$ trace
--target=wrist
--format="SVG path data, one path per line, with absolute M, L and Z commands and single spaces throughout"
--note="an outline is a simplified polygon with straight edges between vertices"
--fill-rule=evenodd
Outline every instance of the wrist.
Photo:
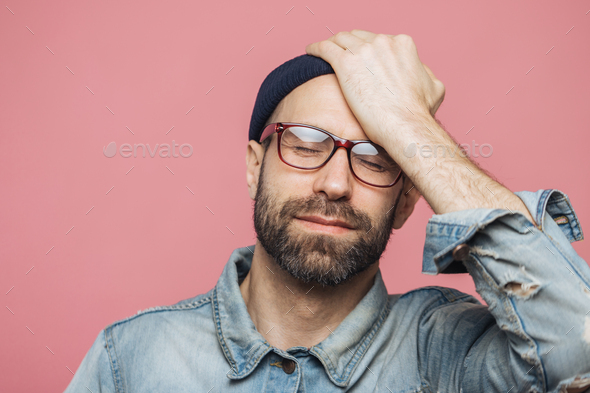
M 438 146 L 445 146 L 446 149 L 454 150 L 456 145 L 452 139 L 430 114 L 421 114 L 400 117 L 396 117 L 387 122 L 380 134 L 381 138 L 377 143 L 385 149 L 389 154 L 405 171 L 409 169 L 408 166 L 420 165 L 425 157 L 427 162 L 432 156 L 432 151 L 428 152 L 429 147 Z
M 492 208 L 518 210 L 534 223 L 530 214 L 518 198 L 509 190 L 491 178 L 474 163 L 432 116 L 419 116 L 395 120 L 390 127 L 382 146 L 398 164 L 432 208 L 437 215 L 460 210 L 480 208 Z

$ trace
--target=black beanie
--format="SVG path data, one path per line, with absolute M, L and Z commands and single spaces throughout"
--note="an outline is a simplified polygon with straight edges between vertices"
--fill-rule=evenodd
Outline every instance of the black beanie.
M 249 133 L 249 140 L 255 140 L 259 143 L 264 125 L 282 99 L 298 86 L 316 77 L 335 72 L 329 63 L 318 57 L 305 54 L 289 60 L 273 70 L 264 80 L 258 92 L 251 118 Z

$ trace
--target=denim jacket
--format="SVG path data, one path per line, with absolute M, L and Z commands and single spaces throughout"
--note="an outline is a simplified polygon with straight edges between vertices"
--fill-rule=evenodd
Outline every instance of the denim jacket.
M 424 287 L 402 294 L 388 294 L 380 273 L 376 274 L 373 286 L 356 307 L 338 326 L 328 327 L 332 332 L 325 340 L 311 347 L 293 347 L 285 351 L 271 346 L 256 329 L 249 315 L 238 287 L 251 267 L 253 246 L 235 249 L 215 287 L 208 292 L 172 305 L 153 307 L 111 324 L 101 330 L 65 392 L 204 392 L 385 392 L 398 393 L 421 392 L 560 392 L 565 385 L 580 386 L 590 383 L 590 268 L 569 243 L 583 238 L 581 227 L 567 196 L 558 190 L 540 190 L 536 192 L 517 192 L 539 227 L 533 226 L 522 213 L 499 209 L 475 209 L 435 215 L 429 220 L 423 256 L 423 274 L 467 272 L 473 277 L 477 291 L 489 306 L 483 305 L 473 297 L 454 289 L 437 286 Z

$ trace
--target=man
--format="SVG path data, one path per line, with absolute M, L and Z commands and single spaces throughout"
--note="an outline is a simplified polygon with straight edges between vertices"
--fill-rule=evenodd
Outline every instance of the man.
M 249 196 L 255 200 L 254 219 L 257 245 L 234 250 L 215 288 L 206 293 L 170 306 L 155 307 L 108 326 L 99 334 L 66 391 L 104 392 L 343 392 L 581 392 L 590 385 L 590 269 L 569 244 L 584 237 L 567 195 L 555 190 L 513 193 L 487 175 L 463 154 L 413 154 L 411 146 L 457 146 L 433 116 L 444 98 L 444 86 L 419 59 L 413 40 L 407 35 L 388 36 L 355 29 L 307 46 L 305 54 L 274 69 L 261 86 L 252 117 L 246 161 Z M 422 271 L 429 274 L 469 272 L 488 308 L 473 297 L 446 287 L 425 287 L 400 295 L 387 295 L 378 264 L 393 229 L 403 227 L 421 194 L 436 213 L 428 223 Z

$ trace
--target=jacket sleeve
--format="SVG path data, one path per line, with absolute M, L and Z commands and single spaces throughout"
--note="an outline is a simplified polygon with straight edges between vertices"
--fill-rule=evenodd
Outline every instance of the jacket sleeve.
M 65 393 L 79 393 L 83 392 L 88 393 L 107 393 L 116 392 L 115 387 L 105 340 L 105 330 L 103 329 L 98 335 L 93 344 L 83 359 L 74 376 L 65 391 Z
M 477 291 L 489 307 L 464 302 L 456 304 L 445 303 L 425 314 L 423 325 L 426 333 L 422 334 L 422 366 L 430 383 L 439 391 L 484 392 L 566 392 L 565 388 L 579 388 L 590 385 L 590 268 L 569 243 L 583 238 L 581 227 L 567 196 L 558 190 L 540 190 L 536 192 L 520 192 L 515 194 L 522 199 L 538 226 L 533 225 L 522 213 L 499 209 L 473 209 L 433 216 L 428 222 L 422 273 L 433 274 L 467 271 L 472 277 Z

